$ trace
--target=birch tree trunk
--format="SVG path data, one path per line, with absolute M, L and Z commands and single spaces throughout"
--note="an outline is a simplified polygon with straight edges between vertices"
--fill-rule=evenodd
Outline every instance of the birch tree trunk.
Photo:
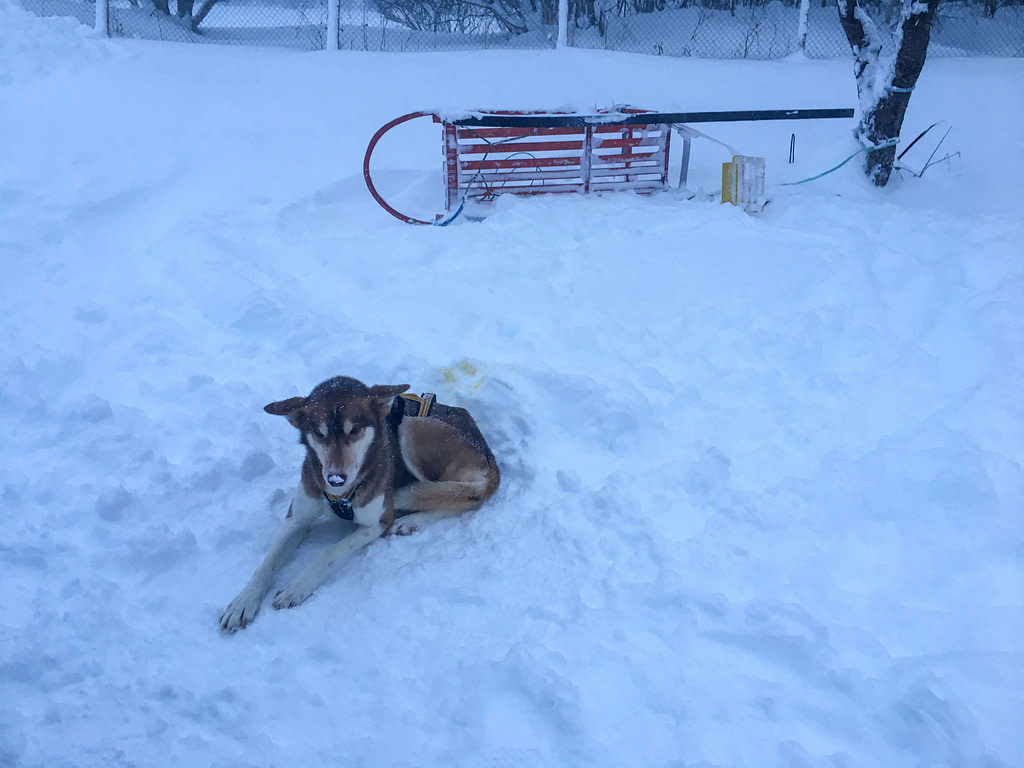
M 797 50 L 802 54 L 806 56 L 807 22 L 810 4 L 810 0 L 800 0 L 798 28 L 797 35 Z

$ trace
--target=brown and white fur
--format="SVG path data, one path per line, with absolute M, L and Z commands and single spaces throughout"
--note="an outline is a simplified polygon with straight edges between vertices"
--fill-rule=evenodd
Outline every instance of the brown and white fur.
M 308 397 L 294 397 L 266 405 L 265 412 L 286 417 L 300 432 L 300 442 L 307 448 L 299 485 L 284 521 L 265 558 L 241 592 L 227 607 L 220 620 L 221 629 L 228 632 L 244 628 L 254 619 L 278 569 L 293 553 L 320 515 L 333 515 L 324 492 L 339 496 L 350 491 L 355 531 L 329 546 L 273 598 L 275 609 L 297 606 L 309 597 L 335 565 L 386 533 L 410 534 L 427 519 L 457 515 L 478 507 L 497 490 L 501 478 L 495 459 L 471 415 L 464 409 L 436 403 L 428 417 L 405 416 L 396 427 L 387 419 L 397 396 L 408 389 L 408 385 L 368 387 L 354 378 L 335 377 L 316 386 Z

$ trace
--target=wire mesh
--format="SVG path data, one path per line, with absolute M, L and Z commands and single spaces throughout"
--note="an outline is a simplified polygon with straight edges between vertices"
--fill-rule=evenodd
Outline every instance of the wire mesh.
M 715 59 L 778 59 L 794 54 L 802 48 L 810 58 L 836 58 L 850 56 L 850 47 L 839 21 L 836 0 L 812 0 L 802 27 L 799 0 L 570 0 L 569 44 L 574 47 L 595 48 L 659 55 L 688 56 Z M 1009 0 L 1017 5 L 1006 4 L 1006 0 L 980 0 L 976 2 L 942 2 L 933 25 L 929 56 L 1024 56 L 1024 7 L 1019 0 Z M 880 30 L 891 30 L 901 0 L 888 2 L 860 3 L 879 23 Z
M 505 48 L 528 49 L 553 48 L 557 41 L 557 0 L 416 0 L 343 0 L 339 16 L 339 48 L 349 50 L 401 51 L 425 51 Z
M 325 49 L 327 37 L 327 5 L 325 0 L 109 0 L 108 31 L 111 36 L 186 42 L 277 46 L 313 50 Z
M 568 0 L 568 46 L 648 54 L 723 59 L 779 59 L 803 50 L 810 58 L 841 58 L 851 53 L 838 19 L 836 0 L 811 0 L 803 25 L 798 0 Z M 539 49 L 555 47 L 558 35 L 558 0 L 340 0 L 337 35 L 339 49 L 404 52 L 502 48 Z M 328 0 L 110 0 L 108 27 L 110 35 L 176 41 L 286 46 L 312 50 L 325 48 L 334 37 L 328 34 Z M 942 0 L 932 28 L 929 56 L 1024 56 L 1024 0 Z M 41 15 L 73 16 L 92 26 L 96 0 L 20 0 L 25 8 Z M 890 29 L 902 0 L 859 0 L 884 30 Z
M 22 7 L 40 16 L 59 16 L 74 17 L 83 24 L 93 26 L 95 19 L 95 4 L 78 0 L 22 0 Z
M 1024 57 L 1024 0 L 980 0 L 976 2 L 947 2 L 940 2 L 932 29 L 928 54 L 936 56 L 979 56 Z

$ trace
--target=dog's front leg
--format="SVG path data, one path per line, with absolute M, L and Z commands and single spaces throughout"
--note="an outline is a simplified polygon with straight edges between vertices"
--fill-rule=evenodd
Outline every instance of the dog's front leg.
M 221 618 L 221 629 L 229 633 L 243 628 L 253 621 L 269 588 L 273 576 L 285 561 L 289 559 L 322 511 L 323 503 L 306 495 L 300 484 L 282 526 L 263 561 L 253 574 L 249 582 L 225 610 Z
M 295 607 L 305 601 L 320 585 L 328 573 L 339 563 L 382 536 L 384 530 L 379 526 L 360 526 L 354 531 L 326 549 L 291 582 L 274 597 L 273 604 L 275 609 Z
M 356 530 L 329 546 L 290 583 L 276 595 L 273 604 L 275 609 L 294 607 L 305 601 L 320 585 L 328 573 L 338 564 L 382 536 L 389 526 L 390 511 L 386 523 L 384 516 L 385 504 L 383 497 L 378 497 L 364 507 L 355 509 Z

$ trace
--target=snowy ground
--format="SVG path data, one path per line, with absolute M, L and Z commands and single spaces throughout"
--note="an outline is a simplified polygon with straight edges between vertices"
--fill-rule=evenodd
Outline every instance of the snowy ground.
M 365 192 L 359 167 L 367 139 L 381 123 L 413 109 L 637 105 L 663 109 L 839 107 L 856 103 L 849 62 L 722 63 L 573 51 L 390 55 L 296 52 L 96 40 L 69 19 L 38 19 L 0 0 L 0 521 L 0 766 L 680 766 L 850 768 L 1010 767 L 1024 765 L 1024 405 L 1024 226 L 1020 212 L 1024 60 L 929 61 L 911 104 L 905 135 L 942 118 L 954 126 L 944 147 L 961 157 L 879 192 L 866 185 L 853 163 L 811 185 L 779 187 L 762 217 L 681 196 L 503 199 L 486 222 L 416 229 L 387 216 Z M 411 386 L 472 408 L 505 471 L 497 497 L 476 514 L 376 544 L 344 566 L 301 608 L 264 612 L 244 633 L 222 636 L 217 619 L 264 553 L 289 500 L 301 454 L 290 426 L 260 409 L 337 373 Z M 714 136 L 767 159 L 769 184 L 811 176 L 853 152 L 850 121 L 706 127 Z M 377 171 L 385 193 L 423 214 L 440 210 L 437 127 L 412 125 L 381 148 Z M 690 186 L 717 189 L 723 149 L 696 142 Z M 327 523 L 305 555 L 339 532 Z M 797 164 L 786 164 L 791 131 L 797 131 Z

